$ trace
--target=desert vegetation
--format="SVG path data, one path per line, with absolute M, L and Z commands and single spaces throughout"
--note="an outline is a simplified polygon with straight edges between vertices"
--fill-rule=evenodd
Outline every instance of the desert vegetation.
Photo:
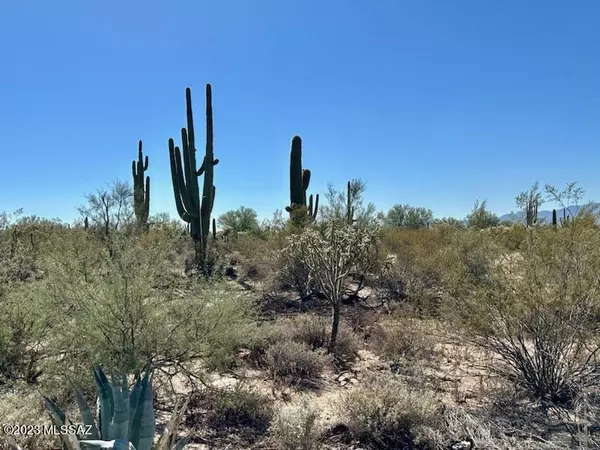
M 81 425 L 75 434 L 7 433 L 0 435 L 0 449 L 36 450 L 105 448 L 145 450 L 185 449 L 424 449 L 594 449 L 600 446 L 600 278 L 600 230 L 592 203 L 573 211 L 585 192 L 574 183 L 564 189 L 536 184 L 514 198 L 522 219 L 504 223 L 479 199 L 466 219 L 434 218 L 431 209 L 399 203 L 384 212 L 368 201 L 367 182 L 353 177 L 340 189 L 331 185 L 325 194 L 309 193 L 311 172 L 302 165 L 313 157 L 298 135 L 291 138 L 289 176 L 290 203 L 261 223 L 250 204 L 213 218 L 213 206 L 218 200 L 218 168 L 213 146 L 212 88 L 206 85 L 206 150 L 198 154 L 190 89 L 186 90 L 186 127 L 181 130 L 181 146 L 168 139 L 173 195 L 179 218 L 173 219 L 152 209 L 150 180 L 155 163 L 144 156 L 141 140 L 132 164 L 132 184 L 120 180 L 87 196 L 76 223 L 23 216 L 22 210 L 0 215 L 0 417 L 4 424 L 31 426 Z M 552 222 L 546 223 L 537 216 L 543 202 L 553 206 Z

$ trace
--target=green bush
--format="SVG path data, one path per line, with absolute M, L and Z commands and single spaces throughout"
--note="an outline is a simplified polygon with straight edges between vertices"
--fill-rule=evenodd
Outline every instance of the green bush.
M 275 447 L 279 450 L 316 450 L 321 448 L 320 439 L 322 432 L 319 420 L 320 415 L 317 409 L 310 406 L 308 402 L 304 401 L 299 406 L 288 406 L 281 409 L 276 416 L 271 427 L 271 434 Z
M 425 324 L 420 320 L 398 315 L 394 319 L 381 323 L 380 334 L 378 337 L 378 345 L 383 355 L 392 360 L 396 361 L 400 358 L 404 358 L 417 360 L 426 359 L 430 359 L 434 356 L 435 348 L 435 341 L 427 331 Z
M 185 424 L 189 429 L 200 430 L 207 426 L 220 436 L 226 436 L 233 432 L 240 434 L 244 439 L 252 441 L 257 437 L 266 433 L 270 425 L 274 412 L 272 405 L 268 397 L 254 390 L 248 389 L 239 383 L 232 389 L 218 389 L 210 388 L 193 394 L 188 405 L 188 411 L 185 416 Z
M 475 343 L 500 355 L 505 362 L 505 366 L 493 366 L 492 369 L 506 373 L 535 398 L 556 404 L 570 405 L 581 391 L 599 382 L 598 365 L 594 357 L 600 350 L 597 341 L 597 320 L 600 315 L 600 301 L 597 275 L 600 270 L 600 232 L 594 227 L 575 224 L 563 229 L 547 229 L 529 230 L 526 242 L 517 257 L 506 258 L 494 266 L 490 282 L 467 295 L 456 309 L 461 312 L 466 333 Z
M 440 417 L 434 398 L 425 393 L 409 390 L 402 382 L 389 376 L 374 375 L 361 381 L 357 387 L 345 392 L 335 405 L 338 419 L 348 427 L 352 437 L 371 449 L 381 450 L 406 448 L 415 449 L 425 449 L 434 448 L 425 437 L 427 427 L 433 428 L 440 425 Z
M 331 319 L 311 314 L 307 314 L 298 316 L 283 325 L 288 338 L 296 342 L 303 343 L 313 350 L 322 349 L 327 348 L 330 335 Z M 331 353 L 335 364 L 343 367 L 352 362 L 358 355 L 360 344 L 356 336 L 343 321 L 339 329 L 335 347 Z
M 266 351 L 264 359 L 268 374 L 278 383 L 284 383 L 299 386 L 314 386 L 319 380 L 322 372 L 327 362 L 327 358 L 323 354 L 312 351 L 306 344 L 290 341 L 280 341 L 269 347 Z

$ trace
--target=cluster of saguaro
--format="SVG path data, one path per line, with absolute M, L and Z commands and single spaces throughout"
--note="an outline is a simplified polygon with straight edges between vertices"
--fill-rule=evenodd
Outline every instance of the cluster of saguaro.
M 134 183 L 134 211 L 136 219 L 136 224 L 139 229 L 145 231 L 148 229 L 148 224 L 150 197 L 150 177 L 148 176 L 144 177 L 145 172 L 148 168 L 148 156 L 143 157 L 142 142 L 140 139 L 138 147 L 138 160 L 132 162 L 132 172 Z
M 191 94 L 191 90 L 186 88 L 186 107 L 187 129 L 183 127 L 181 131 L 182 141 L 182 148 L 175 146 L 173 139 L 169 139 L 169 146 L 170 164 L 176 207 L 179 215 L 182 220 L 190 224 L 190 234 L 195 243 L 197 260 L 201 268 L 205 266 L 208 237 L 211 223 L 210 217 L 212 212 L 215 197 L 214 174 L 214 167 L 219 160 L 214 158 L 213 139 L 212 93 L 210 84 L 206 84 L 206 149 L 202 164 L 198 170 L 196 166 L 196 154 Z M 204 174 L 202 196 L 200 194 L 198 178 Z
M 317 193 L 313 205 L 313 195 L 308 196 L 308 204 L 307 201 L 307 192 L 310 182 L 311 173 L 309 169 L 302 169 L 302 139 L 298 136 L 294 136 L 292 140 L 290 159 L 290 205 L 286 207 L 286 211 L 292 215 L 297 208 L 306 208 L 309 221 L 311 222 L 315 220 L 318 212 L 319 195 Z

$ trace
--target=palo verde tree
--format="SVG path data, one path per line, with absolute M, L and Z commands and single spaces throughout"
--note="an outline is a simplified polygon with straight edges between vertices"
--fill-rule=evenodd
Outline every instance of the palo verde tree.
M 373 226 L 376 222 L 376 209 L 374 204 L 370 203 L 364 204 L 364 194 L 366 190 L 366 183 L 360 179 L 353 179 L 347 182 L 345 191 L 336 189 L 332 183 L 328 184 L 327 192 L 325 194 L 326 203 L 321 209 L 321 216 L 324 222 L 333 221 L 353 225 L 360 227 Z
M 480 202 L 477 200 L 470 214 L 466 218 L 468 228 L 483 229 L 493 227 L 499 225 L 500 221 L 497 215 L 487 210 L 486 205 L 486 200 Z
M 521 192 L 516 198 L 517 207 L 523 211 L 526 225 L 527 227 L 531 227 L 538 222 L 538 210 L 543 202 L 542 195 L 539 189 L 539 183 L 535 182 L 529 191 Z
M 96 229 L 102 230 L 104 235 L 108 235 L 111 230 L 116 230 L 121 229 L 129 225 L 133 217 L 132 204 L 133 191 L 131 185 L 127 182 L 119 180 L 115 180 L 110 186 L 98 189 L 93 193 L 89 193 L 85 195 L 88 204 L 78 207 L 79 214 L 85 218 L 88 224 Z
M 197 263 L 202 271 L 206 270 L 207 243 L 210 230 L 211 218 L 215 197 L 214 174 L 214 168 L 220 160 L 214 158 L 213 134 L 212 95 L 211 84 L 206 84 L 206 146 L 205 155 L 200 168 L 196 170 L 196 153 L 191 94 L 190 88 L 186 88 L 186 106 L 187 128 L 182 128 L 182 150 L 175 146 L 173 139 L 169 139 L 170 168 L 177 211 L 181 219 L 190 225 L 190 233 L 195 245 Z M 202 196 L 200 196 L 198 178 L 204 174 Z
M 257 218 L 257 212 L 253 209 L 242 206 L 235 210 L 231 210 L 219 215 L 218 222 L 223 231 L 235 234 L 242 232 L 257 232 L 260 227 Z

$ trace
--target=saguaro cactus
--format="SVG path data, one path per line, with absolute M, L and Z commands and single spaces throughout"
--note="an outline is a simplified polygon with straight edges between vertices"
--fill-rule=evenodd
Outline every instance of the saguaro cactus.
M 313 205 L 313 194 L 309 196 L 307 205 L 307 199 L 306 192 L 309 186 L 311 174 L 310 169 L 302 169 L 302 139 L 298 136 L 294 136 L 292 140 L 290 159 L 290 206 L 286 206 L 286 210 L 291 215 L 296 208 L 303 207 L 307 209 L 308 218 L 311 222 L 315 220 L 318 212 L 319 195 L 317 193 Z
M 347 181 L 347 223 L 348 225 L 352 225 L 352 224 L 357 221 L 354 219 L 354 208 L 353 204 L 354 198 L 353 200 L 351 185 L 351 181 Z
M 132 172 L 134 183 L 134 210 L 138 229 L 145 231 L 148 230 L 149 204 L 150 202 L 150 177 L 146 176 L 144 181 L 144 174 L 148 167 L 148 156 L 143 157 L 142 142 L 140 139 L 138 147 L 138 161 L 132 161 Z
M 175 200 L 178 213 L 182 220 L 190 224 L 190 234 L 195 244 L 197 262 L 202 270 L 205 270 L 207 244 L 210 227 L 210 217 L 213 208 L 215 196 L 214 175 L 214 166 L 218 164 L 219 160 L 214 158 L 213 138 L 212 96 L 211 85 L 207 83 L 206 88 L 206 147 L 204 159 L 199 169 L 196 169 L 196 154 L 191 95 L 191 90 L 186 88 L 186 105 L 187 127 L 181 129 L 182 141 L 182 151 L 174 145 L 173 139 L 169 139 L 169 145 L 170 163 Z M 202 197 L 200 197 L 198 177 L 204 175 Z M 183 153 L 183 164 L 182 162 L 181 153 Z
M 557 216 L 556 211 L 554 208 L 552 211 L 552 224 L 555 228 L 557 225 Z

